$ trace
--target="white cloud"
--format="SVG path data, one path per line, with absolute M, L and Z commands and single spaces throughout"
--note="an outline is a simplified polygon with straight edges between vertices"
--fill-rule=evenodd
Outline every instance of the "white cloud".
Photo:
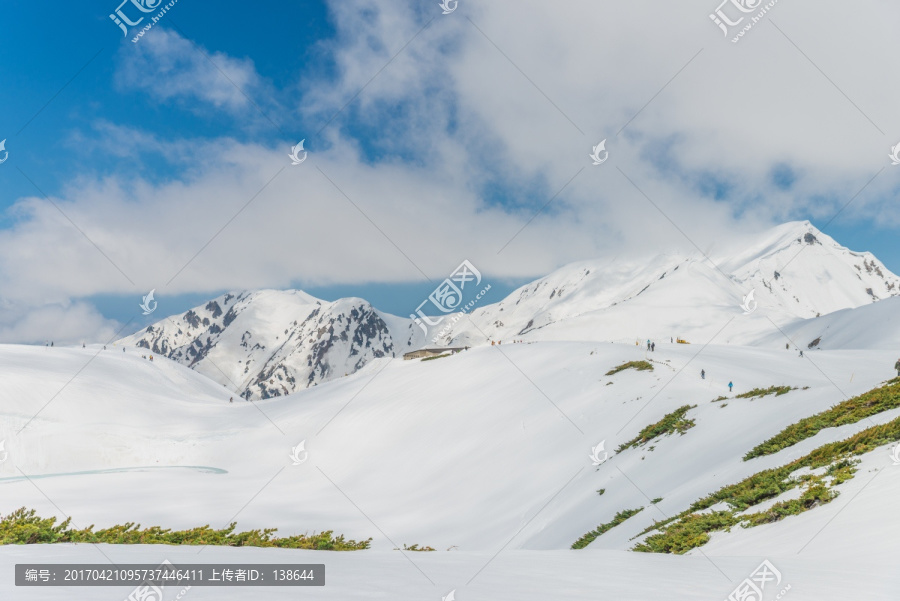
M 173 101 L 192 109 L 206 111 L 209 105 L 232 114 L 250 115 L 256 112 L 259 103 L 268 103 L 271 98 L 271 87 L 259 76 L 251 59 L 232 57 L 219 52 L 211 52 L 165 28 L 155 28 L 136 45 L 124 45 L 119 55 L 121 62 L 116 73 L 116 83 L 121 90 L 139 90 L 160 101 Z
M 5 301 L 0 316 L 0 339 L 5 343 L 41 344 L 53 341 L 55 345 L 98 341 L 107 342 L 117 337 L 118 328 L 116 323 L 103 317 L 93 306 L 83 302 L 70 302 L 47 304 L 37 306 L 16 304 Z
M 676 5 L 512 2 L 461 5 L 455 13 L 437 18 L 385 67 L 429 18 L 402 3 L 334 2 L 331 9 L 339 34 L 332 48 L 340 79 L 299 81 L 295 110 L 319 127 L 365 86 L 364 90 L 320 136 L 306 135 L 310 158 L 302 166 L 290 166 L 287 152 L 298 139 L 244 144 L 232 139 L 160 139 L 150 133 L 99 122 L 92 148 L 120 156 L 152 151 L 190 166 L 179 180 L 159 182 L 84 174 L 53 199 L 88 239 L 43 199 L 23 198 L 15 208 L 24 219 L 0 234 L 0 274 L 10 303 L 56 303 L 97 293 L 143 293 L 156 287 L 162 311 L 166 294 L 238 288 L 375 281 L 410 281 L 427 275 L 438 280 L 466 257 L 491 277 L 539 276 L 566 262 L 597 256 L 650 254 L 690 245 L 678 228 L 704 251 L 788 218 L 830 217 L 888 162 L 887 151 L 900 139 L 900 116 L 895 112 L 897 56 L 891 49 L 900 6 L 876 2 L 879 19 L 832 1 L 811 5 L 781 3 L 737 45 L 727 42 L 707 17 L 717 3 L 693 0 Z M 123 58 L 118 83 L 164 101 L 211 105 L 235 116 L 251 110 L 247 99 L 179 35 L 161 29 L 141 42 L 138 54 Z M 900 213 L 892 202 L 899 172 L 888 167 L 846 211 L 847 217 L 900 225 Z M 250 61 L 212 52 L 215 62 L 254 99 L 275 97 Z M 797 178 L 787 192 L 772 182 L 773 169 L 787 165 Z M 591 166 L 587 154 L 604 137 L 611 157 L 603 166 Z M 719 201 L 700 189 L 714 177 L 729 185 L 729 196 Z M 579 175 L 500 254 L 500 249 L 583 167 Z M 829 76 L 825 77 L 776 28 L 775 23 Z M 510 194 L 505 204 L 490 198 L 496 188 Z M 333 188 L 324 171 L 352 200 Z

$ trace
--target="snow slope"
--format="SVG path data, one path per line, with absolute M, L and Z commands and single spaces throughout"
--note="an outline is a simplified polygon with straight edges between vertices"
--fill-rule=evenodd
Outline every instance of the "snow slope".
M 877 349 L 892 350 L 900 357 L 900 298 L 893 297 L 880 302 L 855 308 L 845 309 L 815 318 L 791 323 L 784 328 L 784 334 L 772 333 L 760 340 L 758 344 L 772 344 L 778 347 L 786 334 L 797 347 L 807 349 Z
M 675 514 L 709 492 L 871 425 L 867 422 L 828 431 L 775 455 L 743 463 L 743 453 L 789 424 L 891 378 L 894 354 L 883 350 L 824 350 L 801 359 L 790 351 L 722 345 L 696 346 L 660 344 L 652 355 L 655 371 L 602 375 L 617 364 L 647 356 L 631 343 L 540 342 L 482 347 L 430 362 L 375 359 L 355 374 L 286 396 L 258 402 L 227 402 L 228 391 L 199 374 L 163 357 L 151 363 L 132 351 L 0 346 L 0 364 L 14 367 L 0 373 L 0 421 L 9 457 L 0 466 L 0 513 L 25 505 L 44 515 L 72 515 L 76 526 L 137 522 L 177 528 L 237 521 L 239 528 L 278 527 L 283 534 L 330 529 L 356 539 L 373 537 L 373 550 L 323 558 L 334 570 L 322 598 L 439 598 L 455 587 L 461 601 L 466 598 L 583 599 L 602 592 L 621 599 L 724 597 L 765 557 L 780 567 L 800 598 L 838 599 L 853 589 L 867 599 L 891 599 L 899 582 L 888 560 L 900 552 L 900 531 L 894 500 L 900 491 L 900 467 L 892 466 L 887 447 L 868 454 L 857 477 L 839 487 L 843 494 L 830 504 L 762 528 L 717 535 L 700 556 L 660 557 L 626 552 L 633 536 L 656 519 Z M 698 423 L 683 436 L 665 437 L 649 447 L 624 451 L 595 468 L 588 454 L 602 440 L 609 451 L 682 404 L 696 404 L 689 414 Z M 731 379 L 740 391 L 777 384 L 810 387 L 779 396 L 713 403 Z M 625 508 L 646 508 L 581 551 L 568 550 L 573 541 Z M 106 561 L 84 547 L 46 549 L 46 556 Z M 249 550 L 253 557 L 319 558 L 322 554 Z M 391 551 L 404 544 L 432 545 L 438 552 L 421 554 Z M 4 548 L 0 554 L 7 567 L 19 557 L 41 551 Z M 294 466 L 290 449 L 303 440 L 310 456 Z M 227 556 L 236 550 L 205 550 L 204 561 Z M 62 598 L 60 592 L 31 596 L 17 590 L 18 598 Z M 165 549 L 166 556 L 186 557 L 193 550 Z M 211 598 L 213 589 L 193 589 L 190 596 Z M 154 555 L 157 549 L 125 550 L 116 553 Z M 897 409 L 872 419 L 883 422 L 900 414 Z M 268 598 L 287 598 L 288 592 L 267 592 Z

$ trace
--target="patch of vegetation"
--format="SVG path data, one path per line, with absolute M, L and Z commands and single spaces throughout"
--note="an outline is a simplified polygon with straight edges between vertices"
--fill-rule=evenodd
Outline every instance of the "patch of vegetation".
M 773 394 L 776 396 L 782 395 L 796 389 L 789 386 L 771 386 L 765 389 L 757 388 L 741 394 L 735 395 L 735 398 L 748 398 L 761 397 Z
M 657 497 L 652 500 L 651 503 L 655 505 L 656 504 L 662 501 L 664 499 L 661 497 Z
M 343 535 L 334 538 L 332 530 L 310 535 L 299 535 L 280 538 L 273 536 L 277 529 L 252 530 L 246 532 L 234 533 L 236 523 L 231 523 L 227 528 L 216 530 L 207 525 L 189 530 L 174 531 L 157 527 L 141 529 L 139 524 L 128 523 L 94 531 L 93 525 L 83 529 L 70 529 L 71 517 L 56 525 L 56 517 L 44 518 L 37 516 L 35 511 L 22 507 L 0 518 L 0 545 L 18 544 L 65 543 L 151 544 L 269 547 L 343 551 L 368 549 L 372 538 L 364 541 L 345 540 Z
M 719 402 L 727 399 L 727 397 L 723 396 L 719 396 L 719 397 L 711 401 L 712 402 Z
M 666 415 L 660 421 L 650 425 L 641 430 L 635 438 L 619 446 L 616 451 L 617 453 L 625 450 L 630 447 L 635 448 L 647 442 L 665 434 L 671 434 L 677 431 L 682 435 L 689 429 L 695 426 L 695 420 L 685 418 L 686 413 L 691 409 L 696 407 L 696 405 L 685 405 Z
M 446 353 L 444 354 L 427 357 L 422 358 L 421 361 L 427 361 L 434 360 L 451 356 L 451 353 Z
M 900 378 L 895 382 L 869 391 L 836 405 L 825 411 L 803 419 L 789 426 L 773 437 L 756 446 L 743 457 L 744 461 L 757 457 L 772 454 L 813 436 L 823 429 L 856 423 L 871 416 L 900 406 Z
M 581 549 L 587 546 L 598 537 L 609 530 L 623 522 L 634 515 L 642 511 L 643 507 L 635 509 L 630 509 L 618 512 L 610 522 L 602 524 L 595 529 L 587 533 L 578 539 L 571 547 L 573 549 Z
M 638 371 L 653 371 L 653 366 L 650 362 L 643 360 L 638 361 L 629 361 L 618 366 L 607 372 L 605 375 L 610 376 L 628 369 L 634 369 Z
M 599 495 L 603 495 L 605 492 L 605 488 L 603 488 L 596 491 L 598 494 Z
M 728 405 L 727 403 L 724 403 L 718 407 L 722 408 L 727 407 Z
M 713 531 L 728 530 L 737 524 L 747 528 L 780 520 L 787 516 L 800 514 L 817 506 L 831 502 L 840 493 L 833 488 L 854 477 L 858 461 L 854 458 L 877 448 L 900 440 L 900 417 L 888 423 L 871 427 L 845 440 L 827 444 L 798 459 L 783 466 L 762 471 L 739 482 L 725 487 L 695 502 L 685 511 L 663 522 L 659 522 L 644 530 L 640 535 L 656 531 L 634 547 L 635 552 L 682 553 L 705 544 Z M 765 501 L 773 499 L 788 491 L 802 486 L 803 491 L 799 498 L 776 503 L 765 510 L 748 514 L 743 512 Z M 814 470 L 826 468 L 821 475 L 807 473 L 793 474 L 803 468 Z M 729 509 L 703 513 L 697 513 L 722 503 Z
M 404 543 L 403 548 L 404 551 L 423 552 L 432 552 L 436 550 L 429 546 L 420 547 L 417 543 L 410 546 L 405 545 Z M 399 550 L 398 548 L 394 550 Z
M 738 522 L 732 512 L 726 511 L 720 511 L 701 514 L 691 514 L 668 526 L 662 534 L 650 536 L 643 542 L 636 545 L 632 550 L 642 552 L 671 553 L 682 554 L 709 541 L 711 531 L 728 530 Z

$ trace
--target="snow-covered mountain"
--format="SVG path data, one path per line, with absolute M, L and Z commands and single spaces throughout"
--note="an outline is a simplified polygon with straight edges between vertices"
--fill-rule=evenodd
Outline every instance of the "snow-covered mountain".
M 573 263 L 520 288 L 496 304 L 480 306 L 459 320 L 446 319 L 430 329 L 428 337 L 412 320 L 379 312 L 363 299 L 349 298 L 326 302 L 299 291 L 262 291 L 227 294 L 177 316 L 169 317 L 122 341 L 170 358 L 195 369 L 251 400 L 284 395 L 353 373 L 375 359 L 397 356 L 424 345 L 477 346 L 496 340 L 624 341 L 685 339 L 689 341 L 744 344 L 786 342 L 780 330 L 817 316 L 866 305 L 900 293 L 900 279 L 870 253 L 850 251 L 805 221 L 782 224 L 763 234 L 751 246 L 707 258 L 700 254 L 663 254 L 647 261 L 598 260 Z
M 0 515 L 23 505 L 61 519 L 62 506 L 77 525 L 137 522 L 176 529 L 238 521 L 240 529 L 277 527 L 281 535 L 330 530 L 358 540 L 372 537 L 372 550 L 328 556 L 290 551 L 306 561 L 346 562 L 328 578 L 332 598 L 437 599 L 458 588 L 460 599 L 724 599 L 765 558 L 778 568 L 797 593 L 819 599 L 896 599 L 900 525 L 895 514 L 900 481 L 895 434 L 861 455 L 853 479 L 831 482 L 838 497 L 756 527 L 713 531 L 702 548 L 668 558 L 630 552 L 655 526 L 721 488 L 791 462 L 823 446 L 900 417 L 896 407 L 818 433 L 773 454 L 744 461 L 745 453 L 790 425 L 881 385 L 894 376 L 900 302 L 896 295 L 898 279 L 870 255 L 850 252 L 804 224 L 788 224 L 751 248 L 710 261 L 671 254 L 643 263 L 580 264 L 566 267 L 483 309 L 461 334 L 483 343 L 482 326 L 495 335 L 531 339 L 532 344 L 480 346 L 436 362 L 385 360 L 427 341 L 412 320 L 381 314 L 360 298 L 325 302 L 298 291 L 264 291 L 223 296 L 125 339 L 159 356 L 151 363 L 135 352 L 109 352 L 99 345 L 85 348 L 0 346 L 0 440 L 6 443 L 0 463 Z M 660 341 L 655 352 L 612 339 L 621 333 L 652 335 L 655 327 L 694 337 L 718 328 L 722 337 L 700 347 Z M 187 561 L 195 549 L 113 546 L 108 552 L 157 564 L 164 559 Z M 276 563 L 289 550 L 209 548 L 210 558 Z M 688 405 L 687 429 L 634 446 L 634 438 Z M 59 563 L 97 561 L 90 545 L 56 545 L 48 552 Z M 1 586 L 13 590 L 11 566 L 35 551 L 0 547 Z M 259 405 L 231 403 L 223 382 L 253 398 L 274 397 Z M 745 316 L 739 306 L 746 286 L 756 290 L 759 308 Z M 758 505 L 760 512 L 805 493 L 794 487 Z M 816 337 L 818 351 L 801 356 L 784 348 L 785 339 L 805 349 Z M 583 550 L 570 547 L 600 525 L 606 529 Z M 790 388 L 781 396 L 741 395 L 774 386 Z M 401 552 L 404 545 L 427 545 L 434 553 Z M 614 369 L 645 360 L 653 369 Z M 732 342 L 755 336 L 747 347 Z
M 382 313 L 360 298 L 345 298 L 332 302 L 322 301 L 300 291 L 263 290 L 236 294 L 226 294 L 182 314 L 166 318 L 121 341 L 182 363 L 225 385 L 247 399 L 260 399 L 283 395 L 353 373 L 374 359 L 396 356 L 423 342 L 423 333 L 409 321 Z
M 718 341 L 747 344 L 782 325 L 843 309 L 859 307 L 900 293 L 900 279 L 869 252 L 852 252 L 805 221 L 782 224 L 760 236 L 757 243 L 738 252 L 715 256 L 664 254 L 647 261 L 587 261 L 570 264 L 513 292 L 504 301 L 475 309 L 469 319 L 460 320 L 442 340 L 444 344 L 477 344 L 489 340 L 666 340 L 678 336 L 694 342 Z M 747 315 L 741 305 L 760 309 Z M 754 299 L 744 302 L 752 290 Z

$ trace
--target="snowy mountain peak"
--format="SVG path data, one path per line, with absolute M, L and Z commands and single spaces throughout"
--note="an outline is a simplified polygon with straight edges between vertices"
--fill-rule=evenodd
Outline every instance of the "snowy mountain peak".
M 345 298 L 332 302 L 323 301 L 301 291 L 260 290 L 254 292 L 228 293 L 179 315 L 166 318 L 123 340 L 124 344 L 131 344 L 187 365 L 236 391 L 245 399 L 263 399 L 286 394 L 355 372 L 374 359 L 393 357 L 419 341 L 412 331 L 412 324 L 398 323 L 397 318 L 382 315 L 363 299 Z
M 870 253 L 850 251 L 806 221 L 784 223 L 765 232 L 739 251 L 709 258 L 699 253 L 691 254 L 664 253 L 645 261 L 587 261 L 570 264 L 513 292 L 501 302 L 478 309 L 441 341 L 446 344 L 477 344 L 492 339 L 507 340 L 521 337 L 560 340 L 627 340 L 688 338 L 710 340 L 733 318 L 742 314 L 741 299 L 755 289 L 755 302 L 766 310 L 758 315 L 733 324 L 723 334 L 725 341 L 750 343 L 774 327 L 771 320 L 784 324 L 870 303 L 900 294 L 900 280 Z
M 775 227 L 762 237 L 759 243 L 720 265 L 723 269 L 731 272 L 736 281 L 746 288 L 763 287 L 781 304 L 792 307 L 792 312 L 801 317 L 812 317 L 862 305 L 900 294 L 900 278 L 890 272 L 872 253 L 851 251 L 814 227 L 808 221 L 788 223 Z

